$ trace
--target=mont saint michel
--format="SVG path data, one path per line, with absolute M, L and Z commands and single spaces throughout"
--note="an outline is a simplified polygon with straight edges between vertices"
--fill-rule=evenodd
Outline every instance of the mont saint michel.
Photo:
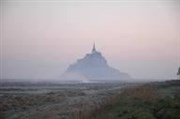
M 107 61 L 100 52 L 96 50 L 95 43 L 94 44 L 91 53 L 86 54 L 82 59 L 78 59 L 75 63 L 70 65 L 67 69 L 63 75 L 63 78 L 69 80 L 76 80 L 80 79 L 93 80 L 123 80 L 130 79 L 130 78 L 129 74 L 121 72 L 119 70 L 112 67 L 108 65 Z

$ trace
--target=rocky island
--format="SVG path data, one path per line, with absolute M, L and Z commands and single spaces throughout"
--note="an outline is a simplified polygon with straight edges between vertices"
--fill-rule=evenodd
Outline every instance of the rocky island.
M 63 75 L 62 74 L 63 79 L 70 80 L 74 80 L 78 79 L 85 80 L 123 80 L 130 79 L 130 77 L 127 73 L 123 73 L 119 71 L 119 70 L 112 67 L 108 65 L 107 60 L 103 57 L 101 53 L 96 50 L 95 44 L 94 42 L 93 48 L 91 53 L 86 54 L 84 58 L 77 60 L 77 62 L 73 64 L 70 65 Z

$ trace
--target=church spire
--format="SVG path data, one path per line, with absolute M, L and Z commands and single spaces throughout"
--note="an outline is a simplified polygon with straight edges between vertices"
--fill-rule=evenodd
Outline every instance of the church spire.
M 95 41 L 93 45 L 92 53 L 95 52 L 96 52 L 95 43 Z

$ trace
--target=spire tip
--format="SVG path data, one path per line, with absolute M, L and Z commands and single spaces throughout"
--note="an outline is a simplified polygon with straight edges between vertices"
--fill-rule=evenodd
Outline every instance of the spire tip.
M 95 52 L 96 50 L 95 43 L 94 41 L 92 52 Z

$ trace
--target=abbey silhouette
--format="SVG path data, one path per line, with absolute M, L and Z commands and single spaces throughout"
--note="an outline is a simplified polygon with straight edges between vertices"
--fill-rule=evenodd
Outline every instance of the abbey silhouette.
M 80 78 L 84 79 L 93 80 L 121 80 L 130 79 L 130 77 L 127 73 L 123 73 L 116 69 L 109 66 L 106 60 L 102 55 L 101 53 L 96 50 L 95 43 L 94 44 L 91 53 L 86 54 L 84 58 L 78 60 L 73 64 L 70 65 L 63 75 L 63 78 L 72 79 L 72 80 Z

